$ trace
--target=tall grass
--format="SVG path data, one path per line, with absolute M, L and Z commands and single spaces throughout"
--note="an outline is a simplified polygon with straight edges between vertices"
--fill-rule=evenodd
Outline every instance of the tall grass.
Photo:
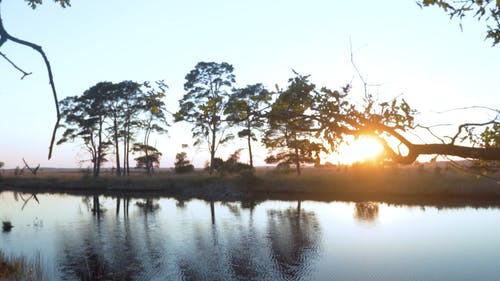
M 0 280 L 17 281 L 41 281 L 50 280 L 45 272 L 40 254 L 35 255 L 33 258 L 29 259 L 24 256 L 6 256 L 0 249 Z

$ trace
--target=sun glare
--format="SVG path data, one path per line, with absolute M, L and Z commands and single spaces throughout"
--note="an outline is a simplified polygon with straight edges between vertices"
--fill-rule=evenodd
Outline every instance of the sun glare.
M 345 164 L 351 164 L 357 162 L 364 162 L 373 160 L 383 152 L 383 147 L 376 139 L 369 137 L 361 137 L 355 140 L 351 140 L 347 145 L 347 143 L 339 147 L 338 153 L 333 154 L 328 156 L 324 161 L 330 162 L 334 164 L 338 163 Z

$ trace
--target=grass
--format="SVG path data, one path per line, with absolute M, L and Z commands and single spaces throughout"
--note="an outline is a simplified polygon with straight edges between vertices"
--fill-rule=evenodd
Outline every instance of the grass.
M 497 198 L 500 202 L 500 185 L 492 179 L 478 178 L 474 175 L 453 170 L 432 167 L 410 166 L 377 167 L 364 165 L 357 165 L 346 169 L 328 168 L 305 168 L 301 176 L 280 173 L 272 168 L 258 168 L 254 176 L 241 175 L 212 176 L 200 171 L 184 175 L 162 172 L 151 177 L 135 173 L 129 177 L 117 177 L 107 173 L 98 179 L 83 177 L 81 173 L 45 173 L 37 176 L 27 175 L 19 176 L 5 175 L 0 182 L 0 189 L 9 190 L 39 192 L 87 193 L 92 192 L 101 194 L 122 192 L 142 194 L 151 193 L 167 196 L 187 198 L 197 198 L 219 200 L 245 198 L 249 196 L 267 198 L 293 197 L 302 199 L 321 200 L 327 198 L 334 200 L 339 197 L 362 198 L 374 198 L 388 196 L 401 196 L 410 197 L 423 196 L 446 197 L 480 197 Z
M 46 277 L 46 273 L 44 271 L 40 255 L 36 255 L 32 260 L 28 260 L 28 259 L 24 257 L 20 257 L 6 256 L 0 249 L 0 280 L 25 281 L 35 281 L 50 280 Z

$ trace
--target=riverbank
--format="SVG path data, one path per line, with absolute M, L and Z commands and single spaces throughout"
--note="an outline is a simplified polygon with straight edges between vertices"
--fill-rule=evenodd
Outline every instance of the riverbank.
M 352 167 L 348 169 L 320 168 L 306 168 L 301 176 L 279 173 L 272 169 L 260 169 L 253 175 L 239 175 L 211 176 L 203 172 L 181 175 L 163 172 L 150 177 L 142 175 L 133 175 L 129 177 L 120 177 L 105 175 L 97 179 L 90 178 L 88 175 L 75 172 L 69 173 L 45 173 L 38 175 L 3 175 L 0 179 L 0 190 L 39 193 L 96 194 L 113 196 L 124 195 L 136 197 L 163 196 L 187 199 L 195 198 L 207 200 L 226 201 L 245 200 L 249 198 L 288 200 L 313 200 L 326 201 L 341 200 L 364 201 L 388 201 L 388 198 L 399 198 L 398 200 L 411 201 L 417 198 L 426 198 L 425 200 L 491 201 L 500 203 L 500 184 L 495 180 L 453 170 L 420 169 L 416 167 Z

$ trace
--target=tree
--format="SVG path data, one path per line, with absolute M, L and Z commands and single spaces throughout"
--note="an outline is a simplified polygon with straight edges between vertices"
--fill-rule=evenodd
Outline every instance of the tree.
M 0 50 L 6 42 L 10 41 L 17 44 L 28 47 L 34 50 L 39 53 L 42 57 L 44 61 L 46 67 L 55 105 L 56 109 L 56 120 L 53 131 L 49 148 L 48 159 L 51 159 L 53 147 L 55 141 L 57 129 L 59 126 L 61 116 L 59 107 L 58 98 L 52 72 L 51 66 L 47 56 L 40 46 L 28 41 L 15 37 L 8 33 L 3 24 L 1 12 L 1 7 L 0 10 Z M 31 74 L 25 71 L 18 66 L 12 61 L 4 54 L 0 51 L 0 55 L 15 68 L 23 74 L 22 79 Z M 42 4 L 42 0 L 26 0 L 31 8 L 35 9 L 37 5 Z M 54 2 L 58 3 L 64 8 L 70 5 L 70 0 L 54 0 Z M 0 0 L 0 7 L 3 1 Z
M 226 105 L 232 86 L 235 82 L 235 77 L 233 73 L 233 66 L 224 62 L 220 63 L 210 62 L 199 62 L 192 71 L 186 75 L 186 82 L 183 87 L 187 92 L 179 102 L 180 110 L 174 114 L 175 122 L 186 121 L 193 124 L 192 133 L 196 145 L 206 142 L 210 153 L 210 175 L 214 170 L 214 164 L 215 154 L 219 146 L 228 141 L 232 136 L 229 134 L 225 134 L 224 120 L 222 119 Z
M 257 140 L 255 131 L 262 131 L 267 120 L 267 114 L 266 110 L 269 109 L 272 96 L 270 92 L 266 90 L 262 84 L 247 85 L 245 88 L 237 89 L 230 98 L 226 109 L 227 119 L 229 123 L 242 127 L 242 130 L 238 132 L 238 137 L 247 139 L 250 166 L 254 168 L 251 142 Z
M 154 154 L 150 157 L 148 148 L 152 148 L 149 144 L 150 138 L 152 132 L 161 133 L 165 133 L 166 131 L 165 126 L 169 126 L 166 120 L 166 110 L 164 100 L 166 89 L 169 87 L 162 81 L 156 81 L 156 87 L 151 86 L 147 81 L 143 85 L 148 89 L 140 103 L 139 107 L 145 114 L 144 118 L 139 123 L 139 127 L 144 130 L 143 150 L 145 159 L 155 159 Z M 146 168 L 148 172 L 148 175 L 151 175 L 153 161 L 146 161 Z M 153 154 L 157 153 L 156 147 L 152 152 Z
M 458 17 L 461 21 L 466 15 L 471 15 L 479 20 L 485 22 L 487 29 L 486 39 L 493 40 L 493 46 L 496 46 L 500 41 L 500 1 L 496 0 L 469 0 L 459 1 L 437 0 L 419 0 L 418 3 L 420 7 L 434 6 L 435 5 L 443 9 L 451 17 L 449 18 Z M 462 27 L 461 22 L 459 27 Z
M 136 153 L 138 153 L 142 155 L 133 159 L 137 161 L 136 168 L 142 168 L 146 169 L 148 175 L 152 175 L 154 167 L 159 167 L 160 158 L 162 153 L 158 151 L 155 147 L 143 144 L 144 143 L 134 143 L 132 150 Z
M 67 97 L 61 101 L 62 115 L 66 129 L 57 144 L 60 144 L 77 139 L 82 139 L 85 148 L 91 156 L 90 160 L 93 165 L 93 175 L 96 179 L 100 173 L 100 168 L 107 159 L 105 158 L 108 153 L 109 147 L 111 143 L 105 136 L 105 120 L 108 114 L 105 104 L 106 97 L 113 88 L 113 84 L 109 82 L 101 82 L 86 90 L 81 97 L 73 96 Z
M 187 153 L 185 152 L 181 152 L 176 154 L 176 160 L 174 164 L 174 172 L 180 174 L 184 173 L 188 173 L 194 171 L 194 167 L 187 158 Z
M 133 138 L 134 133 L 133 128 L 135 128 L 137 124 L 136 120 L 141 111 L 140 103 L 141 99 L 144 99 L 144 93 L 141 88 L 141 84 L 131 81 L 124 81 L 114 84 L 110 87 L 110 91 L 106 93 L 104 100 L 105 106 L 107 110 L 108 126 L 107 130 L 114 147 L 115 155 L 116 173 L 119 177 L 122 173 L 120 158 L 120 141 L 122 141 L 123 149 L 122 157 L 123 159 L 123 173 L 124 175 L 129 173 L 129 162 L 130 144 Z
M 296 76 L 290 79 L 288 88 L 284 91 L 280 91 L 278 98 L 272 105 L 269 115 L 269 127 L 265 133 L 263 140 L 264 145 L 269 149 L 269 156 L 265 159 L 266 163 L 278 163 L 295 164 L 297 176 L 301 174 L 301 163 L 314 163 L 319 161 L 319 154 L 324 148 L 321 142 L 315 142 L 313 132 L 315 125 L 314 120 L 305 115 L 311 109 L 314 103 L 314 95 L 315 85 L 308 81 L 309 76 L 303 76 L 296 73 Z

